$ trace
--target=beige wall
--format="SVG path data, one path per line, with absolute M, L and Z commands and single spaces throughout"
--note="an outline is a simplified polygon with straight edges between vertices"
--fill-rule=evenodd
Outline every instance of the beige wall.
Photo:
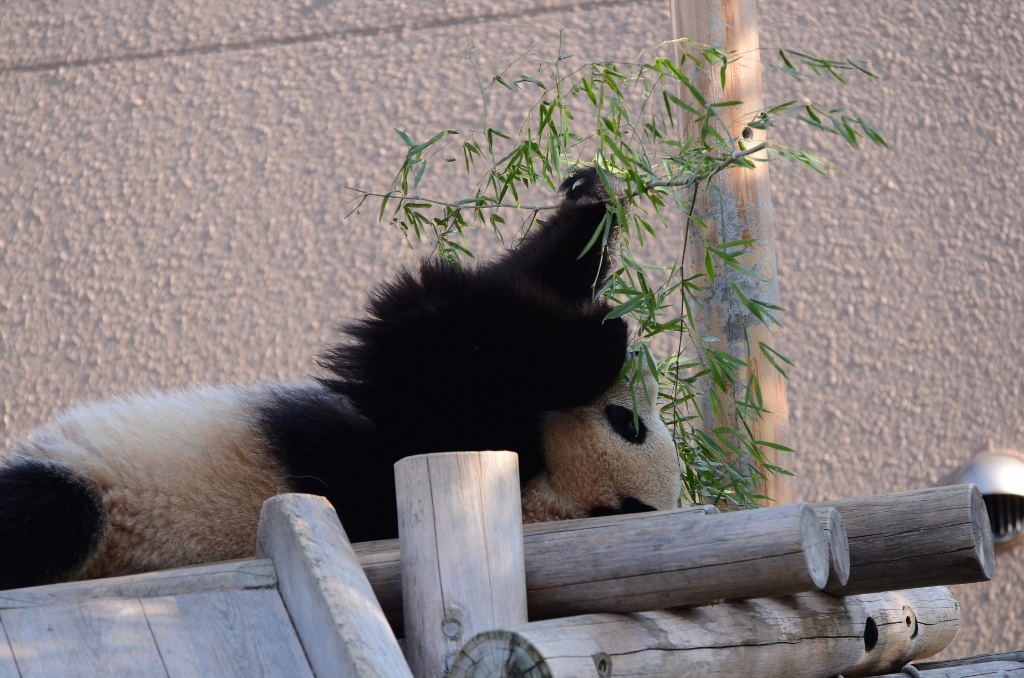
M 328 340 L 333 325 L 356 313 L 369 283 L 416 256 L 368 211 L 347 219 L 343 185 L 385 186 L 402 150 L 394 125 L 418 135 L 478 120 L 478 94 L 462 55 L 467 33 L 477 46 L 484 74 L 531 47 L 553 56 L 562 27 L 568 51 L 586 59 L 627 58 L 669 36 L 667 0 L 571 3 L 567 0 L 439 2 L 141 0 L 7 0 L 0 13 L 0 436 L 27 432 L 63 404 L 120 390 L 259 378 L 295 378 L 313 371 L 310 355 Z M 781 290 L 788 314 L 787 353 L 797 362 L 790 389 L 798 498 L 812 500 L 927 486 L 989 442 L 1024 449 L 1024 245 L 1022 176 L 1016 157 L 1024 141 L 1024 18 L 1017 2 L 767 0 L 761 3 L 762 47 L 786 46 L 870 60 L 883 81 L 842 92 L 842 103 L 880 123 L 893 148 L 842 156 L 839 144 L 801 131 L 789 140 L 839 161 L 848 173 L 822 180 L 779 165 L 772 169 Z M 1024 647 L 1024 552 L 1001 554 L 994 583 L 960 589 L 966 623 L 947 656 Z M 769 71 L 765 90 L 777 100 L 794 91 L 788 79 Z M 510 125 L 509 109 L 495 102 L 491 120 Z

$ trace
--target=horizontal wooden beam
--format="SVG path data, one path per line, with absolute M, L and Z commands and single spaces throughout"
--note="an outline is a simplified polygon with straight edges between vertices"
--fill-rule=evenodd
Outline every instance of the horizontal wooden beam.
M 877 678 L 908 678 L 908 676 L 919 676 L 923 678 L 1024 678 L 1024 663 L 1004 660 L 941 668 L 929 668 L 925 665 L 915 665 L 916 673 L 904 672 L 889 674 Z
M 830 542 L 815 511 L 803 504 L 721 514 L 706 507 L 537 524 L 523 526 L 529 615 L 532 620 L 602 611 L 627 612 L 712 602 L 722 599 L 782 595 L 821 588 L 828 581 Z M 396 634 L 402 631 L 401 575 L 397 540 L 353 545 L 368 578 Z
M 915 663 L 914 667 L 926 678 L 1024 678 L 1024 650 L 1003 653 L 992 653 L 954 659 Z M 907 672 L 878 677 L 881 678 L 907 678 Z
M 941 585 L 949 585 L 987 581 L 992 578 L 995 561 L 991 531 L 983 499 L 974 485 L 957 485 L 899 493 L 824 502 L 812 505 L 818 508 L 833 507 L 841 513 L 848 539 L 850 558 L 850 579 L 845 586 L 829 585 L 825 590 L 836 595 L 845 595 Z
M 897 670 L 910 661 L 940 652 L 953 638 L 959 625 L 959 605 L 947 588 L 931 588 L 837 598 L 821 592 L 802 593 L 788 597 L 726 602 L 718 605 L 630 614 L 596 614 L 534 622 L 522 626 L 483 632 L 468 642 L 454 662 L 449 678 L 507 675 L 543 675 L 558 678 L 571 676 L 601 678 L 618 675 L 709 678 L 743 676 L 786 676 L 790 678 L 826 678 L 840 674 L 849 677 Z
M 215 591 L 275 588 L 278 584 L 275 569 L 270 559 L 240 559 L 125 576 L 72 582 L 0 591 L 0 609 L 8 609 L 68 603 L 79 603 L 94 599 L 121 597 L 140 598 L 211 592 Z

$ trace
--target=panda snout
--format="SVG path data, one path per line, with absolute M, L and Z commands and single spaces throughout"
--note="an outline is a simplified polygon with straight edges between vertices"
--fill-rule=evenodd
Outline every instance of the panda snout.
M 598 517 L 614 515 L 628 514 L 655 511 L 657 509 L 631 496 L 627 496 L 622 501 L 619 507 L 605 506 L 600 506 L 593 509 L 589 512 L 590 517 Z

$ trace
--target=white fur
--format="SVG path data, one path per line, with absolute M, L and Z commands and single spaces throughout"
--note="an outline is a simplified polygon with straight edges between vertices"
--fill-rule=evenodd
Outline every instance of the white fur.
M 11 450 L 14 454 L 52 460 L 92 481 L 101 495 L 109 523 L 99 548 L 72 578 L 89 578 L 149 570 L 183 564 L 253 556 L 259 512 L 265 499 L 290 489 L 280 464 L 276 462 L 256 428 L 254 406 L 262 391 L 227 386 L 192 390 L 182 393 L 137 395 L 71 408 Z
M 604 414 L 606 405 L 615 404 L 634 409 L 628 383 L 624 381 L 594 404 L 572 410 L 550 414 L 543 425 L 542 436 L 547 471 L 531 481 L 522 492 L 524 522 L 531 522 L 588 517 L 593 509 L 601 507 L 617 507 L 625 497 L 633 497 L 659 510 L 674 508 L 678 505 L 681 492 L 681 463 L 670 433 L 658 414 L 656 403 L 657 382 L 648 375 L 645 379 L 650 401 L 645 400 L 643 386 L 636 389 L 638 415 L 648 430 L 643 445 L 630 444 L 615 433 Z

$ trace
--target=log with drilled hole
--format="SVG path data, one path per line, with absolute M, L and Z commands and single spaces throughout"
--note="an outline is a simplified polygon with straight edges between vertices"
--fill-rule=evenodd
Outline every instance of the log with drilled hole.
M 595 614 L 543 621 L 481 633 L 466 644 L 452 666 L 450 678 L 507 675 L 542 675 L 559 677 L 662 676 L 705 678 L 745 676 L 786 676 L 790 678 L 826 678 L 840 674 L 849 677 L 896 670 L 911 661 L 938 653 L 953 639 L 959 624 L 959 605 L 947 588 L 936 587 L 838 598 L 817 591 L 788 597 L 734 601 L 712 606 L 630 614 Z

